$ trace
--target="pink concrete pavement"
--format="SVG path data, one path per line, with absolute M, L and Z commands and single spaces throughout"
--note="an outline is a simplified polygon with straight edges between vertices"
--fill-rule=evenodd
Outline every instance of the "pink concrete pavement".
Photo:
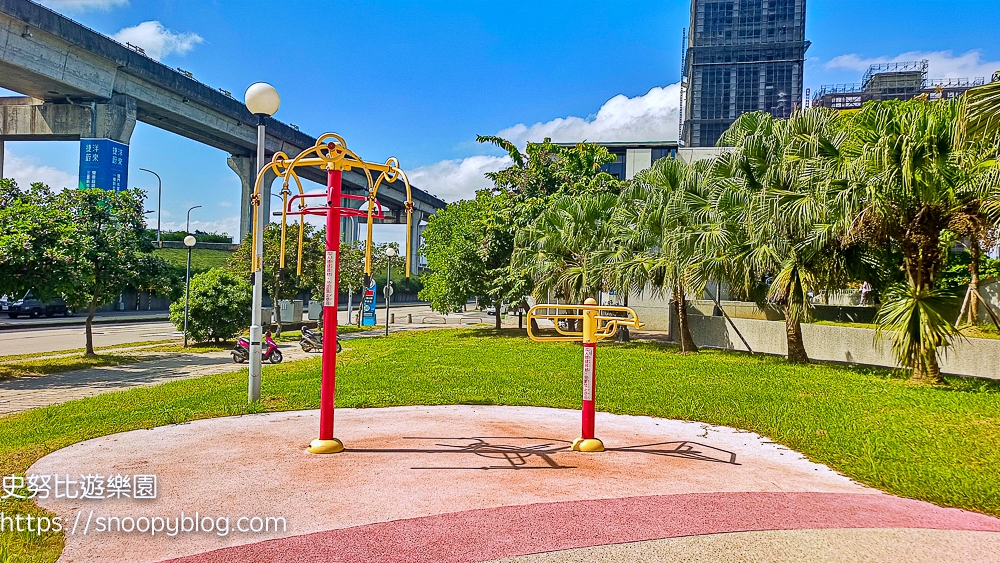
M 1000 520 L 887 495 L 864 487 L 754 433 L 696 423 L 598 413 L 597 432 L 610 450 L 599 455 L 570 452 L 567 443 L 579 433 L 579 412 L 528 407 L 424 406 L 381 409 L 338 409 L 336 435 L 346 443 L 347 452 L 317 457 L 303 450 L 317 432 L 318 411 L 269 414 L 217 419 L 131 432 L 84 442 L 48 455 L 29 469 L 29 474 L 148 474 L 158 476 L 158 499 L 147 501 L 124 499 L 85 500 L 47 499 L 38 503 L 62 516 L 67 531 L 63 562 L 153 562 L 182 557 L 181 562 L 266 561 L 476 561 L 691 536 L 717 537 L 719 533 L 852 528 L 862 535 L 871 530 L 935 529 L 944 534 L 978 533 L 972 555 L 1000 553 Z M 270 533 L 181 533 L 174 537 L 164 534 L 79 532 L 102 516 L 177 518 L 180 514 L 230 518 L 231 529 L 239 517 L 284 517 L 288 528 Z M 933 558 L 937 545 L 930 541 L 921 555 Z

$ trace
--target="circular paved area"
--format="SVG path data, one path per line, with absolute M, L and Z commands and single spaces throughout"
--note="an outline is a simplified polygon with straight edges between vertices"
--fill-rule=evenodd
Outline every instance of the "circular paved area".
M 579 411 L 527 407 L 443 406 L 337 410 L 337 436 L 346 443 L 347 452 L 325 456 L 308 455 L 304 448 L 318 431 L 318 410 L 216 419 L 125 433 L 77 444 L 40 459 L 27 473 L 55 475 L 157 475 L 157 499 L 43 499 L 38 503 L 60 515 L 67 531 L 63 562 L 153 562 L 171 560 L 185 563 L 311 561 L 451 562 L 690 561 L 995 561 L 1000 549 L 1000 519 L 886 495 L 858 484 L 754 433 L 696 423 L 597 413 L 597 428 L 609 451 L 596 455 L 569 451 L 569 442 L 579 434 Z M 229 533 L 161 530 L 158 534 L 99 531 L 99 517 L 178 519 L 228 518 Z M 276 532 L 244 533 L 235 529 L 241 517 L 283 517 L 287 526 Z

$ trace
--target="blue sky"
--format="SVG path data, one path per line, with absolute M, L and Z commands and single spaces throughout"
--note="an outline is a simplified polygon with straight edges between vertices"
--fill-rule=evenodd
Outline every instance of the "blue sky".
M 261 79 L 275 84 L 284 101 L 276 117 L 314 135 L 333 130 L 346 138 L 348 145 L 369 161 L 398 156 L 415 184 L 450 201 L 469 196 L 485 184 L 482 173 L 505 165 L 502 154 L 474 142 L 475 135 L 500 133 L 521 143 L 550 136 L 559 141 L 675 139 L 681 29 L 688 26 L 689 1 L 495 1 L 268 2 L 260 0 L 168 1 L 119 0 L 47 0 L 46 5 L 98 31 L 138 44 L 170 66 L 185 68 L 206 85 L 228 89 L 239 99 L 248 84 Z M 825 83 L 856 82 L 871 62 L 930 58 L 932 77 L 982 76 L 1000 68 L 996 26 L 1000 12 L 996 0 L 945 1 L 941 0 L 808 0 L 806 85 L 815 89 Z M 182 228 L 187 207 L 204 205 L 192 213 L 192 224 L 198 228 L 236 233 L 240 183 L 226 165 L 226 154 L 140 123 L 131 139 L 130 184 L 154 192 L 146 207 L 155 210 L 155 178 L 137 169 L 154 168 L 164 178 L 163 219 L 165 228 Z M 78 150 L 76 143 L 18 143 L 8 143 L 6 172 L 24 184 L 37 180 L 76 184 Z M 385 226 L 375 237 L 395 241 L 402 233 Z

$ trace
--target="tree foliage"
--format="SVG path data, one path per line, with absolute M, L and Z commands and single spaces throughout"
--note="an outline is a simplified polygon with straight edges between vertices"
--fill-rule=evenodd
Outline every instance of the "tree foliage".
M 189 299 L 188 322 L 188 335 L 197 342 L 220 341 L 228 340 L 240 334 L 251 323 L 252 288 L 246 279 L 233 270 L 222 268 L 215 268 L 192 277 Z M 184 326 L 185 300 L 181 299 L 172 303 L 170 311 L 170 321 L 181 331 Z
M 472 296 L 478 296 L 483 304 L 520 303 L 535 289 L 537 271 L 532 272 L 532 264 L 513 260 L 516 246 L 537 247 L 537 242 L 523 233 L 515 246 L 515 240 L 520 231 L 540 233 L 540 217 L 560 198 L 596 193 L 615 194 L 624 184 L 601 170 L 600 166 L 614 161 L 615 157 L 602 147 L 585 143 L 569 147 L 555 145 L 547 139 L 541 143 L 529 143 L 523 153 L 512 143 L 502 138 L 479 136 L 477 141 L 494 144 L 509 154 L 512 164 L 508 168 L 486 174 L 495 187 L 477 192 L 475 199 L 453 203 L 432 217 L 424 234 L 424 250 L 427 257 L 429 272 L 422 277 L 424 287 L 420 295 L 439 311 L 451 311 L 463 306 Z M 549 273 L 558 277 L 559 273 L 554 271 Z
M 77 235 L 77 225 L 63 204 L 63 198 L 43 184 L 36 183 L 23 192 L 12 179 L 0 179 L 0 295 L 20 296 L 33 289 L 36 296 L 44 300 L 61 295 L 73 289 L 72 284 L 77 275 L 77 258 L 82 252 L 82 241 Z

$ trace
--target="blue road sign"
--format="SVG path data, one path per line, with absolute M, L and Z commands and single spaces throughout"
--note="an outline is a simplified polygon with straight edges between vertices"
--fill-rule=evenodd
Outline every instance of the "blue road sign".
M 79 189 L 98 188 L 106 190 L 121 191 L 127 189 L 128 159 L 129 146 L 125 144 L 109 139 L 81 139 L 80 146 L 80 160 Z
M 373 278 L 371 279 L 364 293 L 362 308 L 362 317 L 361 326 L 375 326 L 376 322 L 376 284 Z

